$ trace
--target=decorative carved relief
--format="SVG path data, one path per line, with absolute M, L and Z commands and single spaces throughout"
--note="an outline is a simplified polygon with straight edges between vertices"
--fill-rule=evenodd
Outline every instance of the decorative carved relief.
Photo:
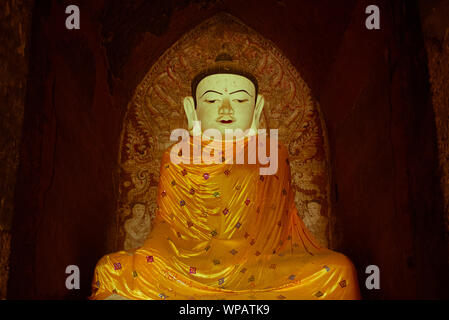
M 133 219 L 130 213 L 131 204 L 137 202 L 145 203 L 147 208 L 155 206 L 161 156 L 165 149 L 173 143 L 169 139 L 172 129 L 188 127 L 182 103 L 184 97 L 191 95 L 190 83 L 193 77 L 215 59 L 216 55 L 224 49 L 237 61 L 251 70 L 258 79 L 260 92 L 265 98 L 266 103 L 261 121 L 261 128 L 279 128 L 279 139 L 287 146 L 289 152 L 293 187 L 296 193 L 295 201 L 301 216 L 309 228 L 324 245 L 328 245 L 329 191 L 329 182 L 326 135 L 319 107 L 312 98 L 310 90 L 295 69 L 274 45 L 233 17 L 227 14 L 220 14 L 206 21 L 185 35 L 166 51 L 152 67 L 138 86 L 132 99 L 129 103 L 122 136 L 119 161 L 121 165 L 119 212 L 118 221 L 120 232 L 119 238 L 122 244 L 127 234 L 125 226 L 129 218 Z M 128 249 L 137 244 L 128 241 L 124 246 Z

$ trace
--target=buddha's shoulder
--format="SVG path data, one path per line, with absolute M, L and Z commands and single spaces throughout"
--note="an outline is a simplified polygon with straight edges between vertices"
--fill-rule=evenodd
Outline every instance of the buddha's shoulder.
M 169 155 L 171 151 L 176 144 L 177 143 L 174 143 L 170 145 L 163 151 L 163 156 L 165 156 Z
M 167 160 L 171 159 L 170 158 L 170 154 L 173 148 L 176 144 L 175 142 L 174 144 L 172 144 L 166 148 L 163 152 L 162 157 L 162 161 Z
M 173 143 L 164 150 L 161 159 L 162 164 L 164 164 L 168 162 L 171 162 L 172 157 L 176 157 L 179 161 L 178 157 L 182 155 L 182 151 L 185 149 L 178 143 Z M 190 151 L 188 154 L 183 157 L 182 156 L 183 161 L 189 161 L 190 156 L 189 155 Z M 173 154 L 171 153 L 174 152 Z
M 284 143 L 280 140 L 277 138 L 271 137 L 267 137 L 267 145 L 271 147 L 272 144 L 274 144 L 274 147 L 279 151 L 277 151 L 280 157 L 284 157 L 288 158 L 288 150 Z M 268 147 L 267 149 L 269 150 Z M 271 150 L 273 150 L 272 148 Z

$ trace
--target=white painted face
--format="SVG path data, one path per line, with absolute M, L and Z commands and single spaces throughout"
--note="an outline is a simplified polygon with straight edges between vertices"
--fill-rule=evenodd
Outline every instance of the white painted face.
M 196 94 L 197 107 L 196 110 L 197 116 L 201 123 L 201 128 L 203 132 L 208 129 L 218 129 L 223 136 L 226 129 L 240 129 L 244 131 L 250 128 L 253 121 L 256 99 L 256 92 L 255 85 L 248 79 L 242 76 L 233 74 L 215 74 L 206 77 L 200 81 L 197 87 Z

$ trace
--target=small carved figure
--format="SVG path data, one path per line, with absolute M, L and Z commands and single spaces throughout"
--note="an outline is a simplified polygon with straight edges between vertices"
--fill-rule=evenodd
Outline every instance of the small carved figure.
M 146 239 L 150 231 L 151 225 L 151 218 L 149 213 L 144 203 L 135 203 L 132 208 L 132 217 L 125 222 L 125 226 L 126 236 L 124 246 L 126 250 L 136 248 L 142 245 Z

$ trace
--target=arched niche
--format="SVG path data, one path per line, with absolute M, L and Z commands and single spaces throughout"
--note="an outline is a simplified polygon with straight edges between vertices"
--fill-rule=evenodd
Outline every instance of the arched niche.
M 300 215 L 310 230 L 324 246 L 328 246 L 330 240 L 329 225 L 331 215 L 330 204 L 330 181 L 327 136 L 324 123 L 319 106 L 312 96 L 310 89 L 293 66 L 275 45 L 229 14 L 221 13 L 205 21 L 184 35 L 163 54 L 151 68 L 137 87 L 134 94 L 128 105 L 121 136 L 119 159 L 120 166 L 119 183 L 119 197 L 117 219 L 119 248 L 130 249 L 143 243 L 150 226 L 150 218 L 136 228 L 140 241 L 132 241 L 128 229 L 133 223 L 132 207 L 137 203 L 145 203 L 149 217 L 154 215 L 156 208 L 157 187 L 159 178 L 160 160 L 165 149 L 174 143 L 169 140 L 171 131 L 177 128 L 187 128 L 187 123 L 182 104 L 184 97 L 191 95 L 190 85 L 192 77 L 214 60 L 218 53 L 224 49 L 236 60 L 251 70 L 258 79 L 260 92 L 265 98 L 265 105 L 261 119 L 261 128 L 279 129 L 279 138 L 288 148 L 290 160 L 292 183 L 295 193 L 295 201 Z

